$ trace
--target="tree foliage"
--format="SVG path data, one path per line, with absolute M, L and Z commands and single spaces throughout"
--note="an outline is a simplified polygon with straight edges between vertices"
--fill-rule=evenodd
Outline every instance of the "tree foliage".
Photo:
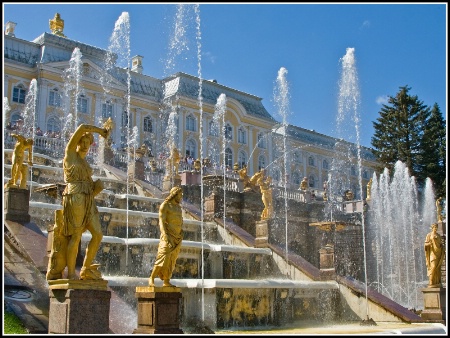
M 371 140 L 375 155 L 381 166 L 380 171 L 386 167 L 391 173 L 398 159 L 407 165 L 411 176 L 415 176 L 419 185 L 423 185 L 427 177 L 431 178 L 435 186 L 436 196 L 445 196 L 445 174 L 446 157 L 445 144 L 446 126 L 438 105 L 434 105 L 432 109 L 419 100 L 417 96 L 408 94 L 411 88 L 403 85 L 395 96 L 389 96 L 388 104 L 383 105 L 376 121 L 374 123 L 374 135 Z

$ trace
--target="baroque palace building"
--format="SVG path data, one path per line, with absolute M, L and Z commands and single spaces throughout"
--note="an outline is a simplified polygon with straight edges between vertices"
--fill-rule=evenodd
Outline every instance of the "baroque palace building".
M 303 178 L 307 176 L 309 188 L 321 191 L 327 179 L 335 153 L 337 139 L 293 125 L 284 125 L 273 118 L 261 103 L 261 98 L 220 84 L 213 80 L 203 80 L 188 74 L 179 72 L 161 80 L 143 73 L 142 56 L 131 57 L 131 70 L 117 67 L 107 72 L 104 65 L 109 51 L 72 40 L 63 34 L 63 22 L 58 13 L 50 23 L 51 34 L 46 32 L 30 42 L 15 36 L 15 22 L 6 22 L 4 36 L 4 101 L 8 103 L 9 109 L 3 111 L 4 123 L 14 125 L 21 121 L 25 107 L 25 98 L 33 79 L 37 85 L 35 116 L 35 128 L 52 133 L 61 132 L 67 119 L 67 109 L 64 109 L 66 73 L 71 66 L 74 51 L 77 47 L 81 55 L 82 68 L 80 74 L 76 116 L 79 123 L 101 124 L 110 116 L 114 122 L 112 141 L 120 148 L 126 148 L 130 130 L 137 127 L 137 146 L 146 145 L 154 158 L 167 156 L 171 142 L 178 148 L 182 157 L 207 158 L 221 166 L 225 163 L 230 169 L 237 163 L 240 168 L 245 165 L 250 176 L 262 168 L 266 168 L 276 184 L 280 182 L 286 168 L 289 189 L 297 189 Z M 365 188 L 377 166 L 375 158 L 369 148 L 361 147 L 362 183 Z M 223 118 L 225 139 L 213 129 L 214 116 L 220 94 L 226 95 L 226 108 Z M 348 168 L 350 180 L 349 187 L 358 198 L 358 165 L 355 151 Z M 176 116 L 171 123 L 175 125 L 174 141 L 168 139 L 168 115 Z M 285 167 L 281 158 L 287 158 Z M 105 92 L 105 82 L 109 88 Z

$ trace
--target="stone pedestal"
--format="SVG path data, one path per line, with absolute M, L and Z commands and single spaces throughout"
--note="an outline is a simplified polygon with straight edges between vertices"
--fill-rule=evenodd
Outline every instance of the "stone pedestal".
M 145 180 L 145 166 L 143 161 L 141 160 L 136 160 L 135 163 L 135 178 L 141 180 Z
M 109 319 L 111 291 L 107 291 L 107 280 L 74 280 L 60 279 L 58 280 L 49 281 L 49 294 L 50 298 L 49 317 L 49 334 L 105 334 L 109 333 Z
M 320 260 L 320 272 L 321 280 L 330 280 L 335 278 L 336 274 L 335 275 L 334 256 L 334 247 L 331 245 L 326 245 L 319 250 Z
M 201 176 L 200 172 L 192 171 L 193 172 L 186 171 L 181 173 L 181 185 L 200 185 L 201 183 Z
M 171 189 L 172 188 L 177 186 L 181 186 L 181 177 L 179 176 L 172 177 L 165 177 L 163 178 L 162 187 L 163 194 L 165 192 L 166 194 L 166 196 Z
M 260 248 L 267 247 L 268 245 L 268 220 L 262 220 L 256 222 L 256 230 L 255 243 L 255 247 Z
M 4 191 L 4 202 L 5 200 L 4 209 L 5 219 L 20 223 L 26 223 L 30 222 L 31 218 L 29 214 L 29 206 L 30 190 L 26 189 L 12 188 L 14 187 L 7 187 Z
M 174 287 L 136 287 L 136 297 L 138 302 L 137 315 L 137 321 L 138 327 L 132 332 L 135 334 L 181 334 L 184 332 L 179 328 L 180 324 L 180 300 L 182 296 L 180 288 Z
M 421 317 L 425 320 L 437 321 L 441 321 L 445 320 L 446 316 L 446 299 L 445 295 L 446 291 L 444 288 L 440 287 L 441 288 L 425 288 L 421 289 L 423 294 L 424 302 L 424 309 L 421 314 Z

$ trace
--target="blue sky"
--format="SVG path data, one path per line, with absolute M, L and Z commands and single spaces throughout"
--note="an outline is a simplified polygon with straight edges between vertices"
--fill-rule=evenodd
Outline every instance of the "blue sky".
M 339 82 L 341 74 L 341 59 L 346 53 L 347 48 L 354 48 L 361 103 L 359 110 L 361 121 L 360 145 L 369 146 L 373 135 L 373 123 L 388 95 L 395 96 L 401 86 L 411 86 L 410 94 L 415 95 L 429 107 L 437 102 L 446 120 L 447 109 L 447 3 L 384 4 L 380 3 L 363 4 L 289 3 L 281 4 L 201 3 L 199 7 L 200 40 L 196 39 L 195 15 L 192 3 L 186 7 L 187 19 L 182 26 L 186 29 L 185 47 L 176 59 L 173 68 L 166 68 L 177 9 L 177 4 L 161 3 L 36 3 L 7 3 L 3 2 L 3 23 L 11 21 L 16 23 L 15 36 L 20 39 L 32 40 L 45 32 L 50 32 L 49 21 L 57 12 L 65 22 L 64 33 L 68 38 L 98 47 L 107 49 L 116 22 L 124 11 L 129 14 L 131 55 L 143 55 L 144 74 L 159 78 L 180 71 L 207 79 L 215 79 L 221 84 L 260 97 L 267 110 L 278 120 L 282 120 L 273 99 L 279 68 L 286 67 L 289 87 L 289 105 L 286 119 L 289 123 L 330 136 L 336 136 L 336 120 L 338 109 Z M 197 54 L 201 49 L 200 68 Z

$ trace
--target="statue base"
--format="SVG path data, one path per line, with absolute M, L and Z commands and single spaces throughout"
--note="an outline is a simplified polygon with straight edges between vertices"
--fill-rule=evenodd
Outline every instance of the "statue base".
M 180 288 L 174 287 L 157 287 L 150 286 L 146 287 L 136 287 L 136 297 L 138 301 L 137 316 L 137 321 L 138 327 L 132 332 L 135 334 L 183 334 L 184 332 L 179 328 L 180 324 L 180 300 L 182 296 Z
M 261 220 L 256 222 L 256 230 L 255 243 L 255 247 L 260 248 L 268 247 L 268 220 Z
M 111 291 L 107 291 L 107 280 L 75 280 L 61 279 L 59 280 L 48 281 L 49 285 L 50 306 L 49 309 L 49 334 L 109 334 L 109 319 Z
M 441 321 L 445 320 L 446 316 L 446 290 L 441 287 L 428 287 L 426 288 L 422 288 L 421 290 L 423 294 L 424 302 L 424 309 L 421 314 L 421 316 L 424 320 L 435 321 Z
M 30 222 L 31 218 L 29 214 L 29 206 L 30 190 L 26 189 L 22 189 L 13 187 L 5 187 L 4 194 L 4 202 L 5 200 L 4 209 L 5 219 L 8 220 L 20 223 L 26 223 Z
M 167 196 L 172 188 L 177 186 L 181 186 L 181 180 L 180 176 L 177 175 L 177 176 L 170 178 L 172 177 L 164 177 L 162 184 L 162 186 L 163 196 Z

